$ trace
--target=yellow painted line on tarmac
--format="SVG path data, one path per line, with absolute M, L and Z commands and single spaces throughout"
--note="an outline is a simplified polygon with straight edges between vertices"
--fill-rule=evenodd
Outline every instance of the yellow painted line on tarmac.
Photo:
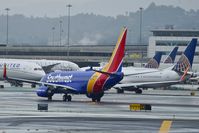
M 170 129 L 172 122 L 173 121 L 165 120 L 164 120 L 161 125 L 159 132 L 160 133 L 168 133 Z

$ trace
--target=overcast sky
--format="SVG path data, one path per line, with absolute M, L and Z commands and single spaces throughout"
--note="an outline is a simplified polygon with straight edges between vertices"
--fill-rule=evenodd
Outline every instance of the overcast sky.
M 151 2 L 155 2 L 157 6 L 158 5 L 169 5 L 178 6 L 183 8 L 187 10 L 194 9 L 194 10 L 198 10 L 199 6 L 199 0 L 0 0 L 0 14 L 5 14 L 5 10 L 3 9 L 8 8 L 7 7 L 11 9 L 10 14 L 22 14 L 28 16 L 38 16 L 42 17 L 44 16 L 53 17 L 62 16 L 67 14 L 66 5 L 70 3 L 73 7 L 71 9 L 71 15 L 74 15 L 80 13 L 89 13 L 93 12 L 94 14 L 98 14 L 108 16 L 116 16 L 120 14 L 125 14 L 125 12 L 132 12 L 137 11 L 140 7 L 147 8 Z

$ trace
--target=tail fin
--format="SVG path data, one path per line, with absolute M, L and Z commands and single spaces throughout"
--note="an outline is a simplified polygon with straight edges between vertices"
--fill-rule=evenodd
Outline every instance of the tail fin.
M 3 78 L 6 79 L 7 77 L 7 72 L 6 63 L 4 64 L 3 73 Z
M 116 72 L 121 72 L 122 70 L 122 63 L 124 55 L 125 50 L 126 38 L 127 32 L 127 28 L 123 28 L 123 29 L 119 37 L 115 48 L 109 61 L 108 64 L 105 65 L 102 69 L 103 72 L 113 73 Z
M 175 59 L 178 49 L 178 47 L 174 47 L 174 48 L 167 57 L 164 61 L 163 63 L 165 64 L 168 63 L 174 63 Z
M 158 68 L 159 66 L 162 55 L 162 52 L 157 52 L 153 58 L 149 60 L 147 64 L 146 63 L 145 68 Z
M 173 70 L 178 71 L 184 71 L 188 69 L 186 68 L 190 68 L 190 69 L 192 68 L 193 58 L 194 60 L 195 51 L 197 43 L 197 39 L 195 38 L 193 38 L 187 47 L 184 52 L 181 56 L 180 58 L 173 68 Z

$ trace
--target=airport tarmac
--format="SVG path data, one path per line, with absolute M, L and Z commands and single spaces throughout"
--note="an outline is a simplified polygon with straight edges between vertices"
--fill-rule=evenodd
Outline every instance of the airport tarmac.
M 42 133 L 52 133 L 56 132 L 71 133 L 75 132 L 84 133 L 92 132 L 103 133 L 107 132 L 132 133 L 154 133 L 159 132 L 162 122 L 168 120 L 172 122 L 171 124 L 170 133 L 199 133 L 199 92 L 195 91 L 195 96 L 190 95 L 191 91 L 179 90 L 144 90 L 142 95 L 137 95 L 133 93 L 125 92 L 125 94 L 117 94 L 115 90 L 108 91 L 104 96 L 101 103 L 94 103 L 84 95 L 73 95 L 72 102 L 62 102 L 62 95 L 58 94 L 53 97 L 53 101 L 46 101 L 48 100 L 37 96 L 34 89 L 26 88 L 19 88 L 7 87 L 0 90 L 0 133 L 19 133 L 24 132 L 33 133 L 37 132 Z M 133 103 L 152 104 L 152 111 L 130 111 L 129 105 Z M 37 111 L 37 104 L 48 104 L 48 111 Z

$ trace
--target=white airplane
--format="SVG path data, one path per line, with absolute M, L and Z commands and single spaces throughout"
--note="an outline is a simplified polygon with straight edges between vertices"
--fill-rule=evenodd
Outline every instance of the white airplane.
M 3 80 L 3 72 L 4 64 L 8 65 L 7 66 L 7 75 L 12 76 L 10 77 L 21 78 L 26 79 L 39 81 L 45 74 L 45 73 L 41 67 L 42 66 L 40 66 L 35 63 L 28 62 L 22 61 L 13 60 L 1 59 L 0 64 L 0 80 Z M 14 81 L 9 83 L 11 83 L 11 85 L 19 86 L 23 86 L 22 82 Z
M 6 59 L 8 61 L 20 61 L 25 62 L 36 63 L 38 65 L 42 67 L 42 69 L 46 72 L 44 73 L 49 73 L 55 71 L 75 71 L 79 70 L 79 66 L 78 65 L 74 63 L 69 61 L 59 60 L 41 60 L 25 59 Z M 0 59 L 0 62 L 4 61 L 5 59 Z
M 130 91 L 134 91 L 137 93 L 141 94 L 142 92 L 141 88 L 151 88 L 164 87 L 181 82 L 183 79 L 184 81 L 185 75 L 187 78 L 188 68 L 189 70 L 192 66 L 195 50 L 197 43 L 197 39 L 192 39 L 192 40 L 183 53 L 177 63 L 173 66 L 166 69 L 161 70 L 153 69 L 147 69 L 149 70 L 144 69 L 145 71 L 144 73 L 142 69 L 141 71 L 141 68 L 137 69 L 133 68 L 126 68 L 126 71 L 124 68 L 124 77 L 120 84 L 115 85 L 114 88 L 118 90 L 119 93 L 121 93 L 125 90 Z M 147 73 L 145 72 L 148 71 Z

